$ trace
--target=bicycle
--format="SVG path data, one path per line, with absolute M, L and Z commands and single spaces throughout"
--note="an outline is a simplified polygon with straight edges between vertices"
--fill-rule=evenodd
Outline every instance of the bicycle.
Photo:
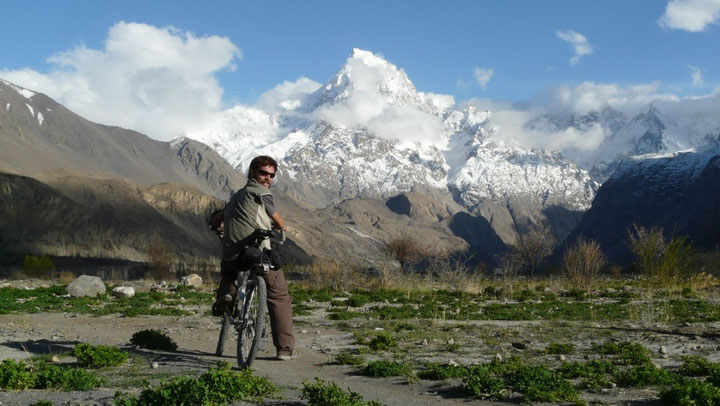
M 231 305 L 226 308 L 223 315 L 220 334 L 215 352 L 216 356 L 222 356 L 229 331 L 233 328 L 237 331 L 238 336 L 237 343 L 237 363 L 240 368 L 248 368 L 253 362 L 258 351 L 262 349 L 266 336 L 266 329 L 265 316 L 267 312 L 267 294 L 265 281 L 262 277 L 267 274 L 272 267 L 267 256 L 263 251 L 260 262 L 252 265 L 247 269 L 238 270 L 235 280 L 237 292 Z M 254 246 L 259 248 L 261 243 L 273 236 L 273 231 L 259 229 L 255 231 Z M 280 241 L 273 241 L 280 246 L 284 241 L 284 231 L 282 231 Z

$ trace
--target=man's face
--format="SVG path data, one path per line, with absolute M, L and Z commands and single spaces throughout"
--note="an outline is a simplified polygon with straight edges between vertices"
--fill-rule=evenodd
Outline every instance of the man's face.
M 271 186 L 273 179 L 275 175 L 275 168 L 271 165 L 265 165 L 260 167 L 256 172 L 255 170 L 254 178 L 262 185 L 269 188 Z

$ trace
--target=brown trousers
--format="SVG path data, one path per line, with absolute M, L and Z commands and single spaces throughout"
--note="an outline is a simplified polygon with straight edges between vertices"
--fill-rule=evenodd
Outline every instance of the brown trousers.
M 271 270 L 268 274 L 263 277 L 266 283 L 267 291 L 267 302 L 272 334 L 273 343 L 278 353 L 284 353 L 291 354 L 294 350 L 294 340 L 292 320 L 292 308 L 291 299 L 286 281 L 282 270 Z M 233 261 L 222 261 L 221 268 L 221 278 L 220 285 L 218 289 L 218 297 L 221 297 L 228 293 L 235 296 L 236 292 L 235 280 L 237 268 Z

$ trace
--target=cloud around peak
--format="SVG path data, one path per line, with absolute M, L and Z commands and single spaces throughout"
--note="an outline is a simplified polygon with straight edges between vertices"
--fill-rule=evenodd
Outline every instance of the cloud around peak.
M 226 37 L 212 36 L 200 36 L 171 27 L 162 28 L 140 23 L 118 22 L 109 29 L 103 50 L 80 46 L 54 54 L 48 60 L 53 67 L 47 74 L 30 69 L 0 71 L 0 76 L 21 86 L 40 91 L 47 94 L 77 113 L 93 121 L 135 129 L 157 139 L 170 140 L 221 108 L 223 91 L 214 75 L 218 70 L 235 70 L 235 62 L 242 58 L 241 50 Z

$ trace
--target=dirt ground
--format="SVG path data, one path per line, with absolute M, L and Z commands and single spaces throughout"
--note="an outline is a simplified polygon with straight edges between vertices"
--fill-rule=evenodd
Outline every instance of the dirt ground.
M 159 316 L 144 316 L 129 318 L 110 316 L 101 317 L 56 313 L 40 313 L 19 315 L 0 315 L 0 359 L 10 358 L 23 359 L 33 355 L 62 352 L 71 349 L 78 341 L 98 345 L 127 346 L 132 334 L 142 329 L 162 329 L 179 345 L 176 353 L 140 351 L 147 363 L 158 362 L 157 373 L 191 373 L 198 374 L 222 360 L 235 364 L 234 339 L 228 344 L 224 355 L 220 358 L 214 355 L 220 325 L 216 318 L 201 315 L 177 317 Z M 388 405 L 409 405 L 468 404 L 468 399 L 444 397 L 429 385 L 420 383 L 408 384 L 406 378 L 370 378 L 355 374 L 351 367 L 330 364 L 331 354 L 339 348 L 351 347 L 353 340 L 352 335 L 334 328 L 328 323 L 301 321 L 296 325 L 296 340 L 300 357 L 289 361 L 275 361 L 270 342 L 264 353 L 260 353 L 253 366 L 257 374 L 267 377 L 282 388 L 282 399 L 270 401 L 266 404 L 281 405 L 305 404 L 300 398 L 302 382 L 318 377 L 326 381 L 333 381 L 343 388 L 358 392 L 367 400 L 377 399 Z M 112 400 L 115 389 L 103 389 L 86 392 L 28 391 L 0 392 L 0 405 L 29 405 L 40 400 L 48 400 L 56 404 L 74 404 L 103 405 Z
M 235 342 L 232 336 L 222 357 L 214 356 L 219 329 L 219 319 L 207 315 L 122 317 L 117 315 L 98 316 L 64 313 L 0 314 L 0 358 L 26 359 L 30 356 L 71 350 L 78 342 L 122 347 L 131 350 L 131 363 L 111 373 L 168 378 L 178 374 L 197 376 L 219 361 L 225 361 L 235 366 Z M 415 351 L 413 356 L 423 361 L 456 362 L 463 364 L 488 361 L 494 356 L 523 355 L 534 354 L 543 358 L 543 362 L 561 362 L 551 355 L 538 355 L 548 339 L 539 336 L 550 335 L 550 340 L 574 342 L 579 348 L 588 348 L 594 340 L 637 340 L 654 352 L 653 361 L 660 366 L 678 365 L 680 355 L 700 355 L 714 362 L 719 362 L 720 326 L 716 323 L 702 323 L 678 325 L 625 323 L 619 324 L 489 321 L 475 323 L 477 337 L 458 336 L 464 347 L 461 353 L 452 354 L 431 349 Z M 281 397 L 266 403 L 273 405 L 296 405 L 307 404 L 300 398 L 303 381 L 311 381 L 316 377 L 337 383 L 340 387 L 357 392 L 367 400 L 379 400 L 386 405 L 499 405 L 518 404 L 519 400 L 493 402 L 470 399 L 447 387 L 452 385 L 422 380 L 410 383 L 406 378 L 371 378 L 358 375 L 352 367 L 333 364 L 334 355 L 341 350 L 355 347 L 352 324 L 365 324 L 363 320 L 343 322 L 344 329 L 321 313 L 295 318 L 295 331 L 299 358 L 289 361 L 275 361 L 271 343 L 267 343 L 265 352 L 260 353 L 254 365 L 257 374 L 268 378 L 281 388 Z M 0 392 L 0 405 L 30 405 L 40 400 L 50 400 L 56 405 L 109 405 L 117 388 L 106 388 L 84 392 L 40 391 L 36 390 Z M 583 395 L 583 399 L 604 405 L 658 405 L 657 391 L 615 388 L 588 395 Z M 178 351 L 171 353 L 130 348 L 129 343 L 132 334 L 143 329 L 161 329 L 178 344 Z M 134 389 L 126 385 L 119 390 L 137 393 L 141 387 L 139 383 Z M 465 348 L 469 342 L 476 344 L 475 348 Z M 421 343 L 414 343 L 415 348 L 423 348 Z

